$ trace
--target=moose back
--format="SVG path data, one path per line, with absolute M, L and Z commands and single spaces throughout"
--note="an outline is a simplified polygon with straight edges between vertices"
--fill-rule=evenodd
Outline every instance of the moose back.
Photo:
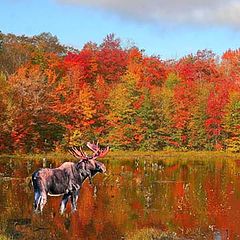
M 83 183 L 88 177 L 91 183 L 92 177 L 98 173 L 103 173 L 107 170 L 104 164 L 96 160 L 97 158 L 104 157 L 107 153 L 109 151 L 109 147 L 101 149 L 98 144 L 88 142 L 87 145 L 93 152 L 93 156 L 89 156 L 80 148 L 72 148 L 68 151 L 79 160 L 77 163 L 70 162 L 66 162 L 57 168 L 49 169 L 51 168 L 43 168 L 36 171 L 32 174 L 32 179 L 34 190 L 34 212 L 42 212 L 44 206 L 47 202 L 47 195 L 56 196 L 63 195 L 61 202 L 60 207 L 60 213 L 63 214 L 66 208 L 67 203 L 70 198 L 71 202 L 72 211 L 76 211 L 77 207 L 77 201 L 80 189 Z

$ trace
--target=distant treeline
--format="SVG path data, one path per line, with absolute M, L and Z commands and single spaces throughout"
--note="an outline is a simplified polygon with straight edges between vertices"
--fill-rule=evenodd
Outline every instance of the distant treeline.
M 31 37 L 0 33 L 0 152 L 37 152 L 57 150 L 72 145 L 80 145 L 87 141 L 97 139 L 103 144 L 108 144 L 114 149 L 149 150 L 178 149 L 183 150 L 228 150 L 236 152 L 240 152 L 240 49 L 227 51 L 220 57 L 207 50 L 199 51 L 195 54 L 191 54 L 178 60 L 162 60 L 157 56 L 149 56 L 135 46 L 122 47 L 121 41 L 112 34 L 108 35 L 100 45 L 89 41 L 81 50 L 71 48 L 60 44 L 57 38 L 49 33 L 44 33 Z

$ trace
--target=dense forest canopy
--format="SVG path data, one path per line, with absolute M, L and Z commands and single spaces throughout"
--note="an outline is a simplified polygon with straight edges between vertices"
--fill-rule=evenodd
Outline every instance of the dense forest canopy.
M 195 54 L 191 54 L 178 60 L 163 60 L 157 56 L 148 56 L 135 46 L 125 48 L 121 45 L 121 41 L 112 34 L 108 35 L 101 44 L 89 42 L 80 50 L 60 44 L 57 37 L 47 33 L 31 37 L 0 33 L 0 152 L 36 152 L 57 150 L 72 145 L 79 145 L 88 140 L 96 139 L 116 149 L 147 150 L 177 149 L 184 150 L 222 150 L 226 149 L 235 152 L 240 152 L 240 49 L 227 51 L 220 57 L 208 50 L 199 51 Z

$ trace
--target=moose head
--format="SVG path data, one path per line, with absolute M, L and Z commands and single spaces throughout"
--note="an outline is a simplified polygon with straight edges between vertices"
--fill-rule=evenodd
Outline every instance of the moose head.
M 76 206 L 78 195 L 82 185 L 86 178 L 89 178 L 90 182 L 91 182 L 93 176 L 94 176 L 98 173 L 104 173 L 106 169 L 105 165 L 96 160 L 105 156 L 109 151 L 109 147 L 100 148 L 98 143 L 92 143 L 88 142 L 87 145 L 88 148 L 93 151 L 93 155 L 89 156 L 83 151 L 82 147 L 73 147 L 68 150 L 73 156 L 79 160 L 77 163 L 70 162 L 66 162 L 57 168 L 49 169 L 51 168 L 43 168 L 36 171 L 32 174 L 32 180 L 34 188 L 34 208 L 36 212 L 38 211 L 42 212 L 43 208 L 47 201 L 47 195 L 55 196 L 59 195 L 63 195 L 60 208 L 60 212 L 62 213 L 65 211 L 67 202 L 71 197 L 72 211 L 76 211 Z
M 104 164 L 96 160 L 97 158 L 101 158 L 105 156 L 108 152 L 109 151 L 109 147 L 108 147 L 101 149 L 99 146 L 98 141 L 95 145 L 94 141 L 93 143 L 88 142 L 87 145 L 88 148 L 93 151 L 94 154 L 92 156 L 88 156 L 83 150 L 82 147 L 76 148 L 78 147 L 73 147 L 69 149 L 69 152 L 76 158 L 80 160 L 78 163 L 78 165 L 90 172 L 92 178 L 97 172 L 104 173 L 106 170 L 106 168 Z

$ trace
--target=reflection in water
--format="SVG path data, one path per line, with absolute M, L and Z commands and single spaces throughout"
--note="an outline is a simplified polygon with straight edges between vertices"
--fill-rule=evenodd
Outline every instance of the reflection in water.
M 42 167 L 42 162 L 38 162 L 18 160 L 1 159 L 0 164 L 0 231 L 5 235 L 10 236 L 15 239 L 125 239 L 126 233 L 146 228 L 153 228 L 163 231 L 175 232 L 180 238 L 187 237 L 187 239 L 212 239 L 216 240 L 231 239 L 240 239 L 240 189 L 239 178 L 240 166 L 231 161 L 227 162 L 218 160 L 214 161 L 195 161 L 183 162 L 170 160 L 145 162 L 138 161 L 110 162 L 106 163 L 109 175 L 99 175 L 94 178 L 95 187 L 85 182 L 80 194 L 78 202 L 78 212 L 71 214 L 69 205 L 64 217 L 58 213 L 60 197 L 48 198 L 48 202 L 42 215 L 35 215 L 32 210 L 33 198 L 33 191 L 29 186 L 29 177 L 35 169 Z M 55 167 L 56 164 L 45 160 L 43 165 Z

